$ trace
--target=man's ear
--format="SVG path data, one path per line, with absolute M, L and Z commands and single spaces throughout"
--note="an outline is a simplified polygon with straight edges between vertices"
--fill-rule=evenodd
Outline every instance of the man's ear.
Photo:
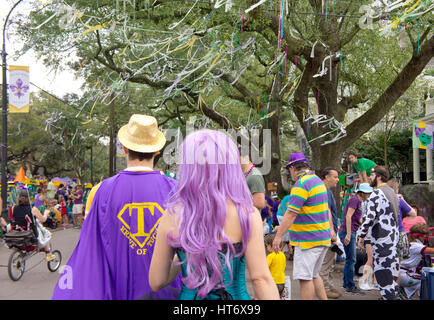
M 122 148 L 125 154 L 126 155 L 127 155 L 129 150 L 124 146 L 122 144 Z

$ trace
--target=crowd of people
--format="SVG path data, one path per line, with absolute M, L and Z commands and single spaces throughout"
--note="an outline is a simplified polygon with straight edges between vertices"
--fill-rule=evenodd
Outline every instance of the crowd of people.
M 348 157 L 359 177 L 354 196 L 346 203 L 343 220 L 339 226 L 336 201 L 332 191 L 339 183 L 339 169 L 326 167 L 317 174 L 310 168 L 310 160 L 302 153 L 292 153 L 286 167 L 294 183 L 288 194 L 280 200 L 275 189 L 266 187 L 261 173 L 230 137 L 223 132 L 211 130 L 201 130 L 188 134 L 181 147 L 178 172 L 175 180 L 154 169 L 154 161 L 167 142 L 154 117 L 135 114 L 117 133 L 126 157 L 127 168 L 94 186 L 90 192 L 84 210 L 82 188 L 78 185 L 70 191 L 64 185 L 56 190 L 49 185 L 37 193 L 35 204 L 41 211 L 54 212 L 64 227 L 71 223 L 80 227 L 82 212 L 86 212 L 78 243 L 53 292 L 53 299 L 255 299 L 282 299 L 284 294 L 287 260 L 292 260 L 293 270 L 292 279 L 300 282 L 300 297 L 304 300 L 338 298 L 343 294 L 331 281 L 339 245 L 343 246 L 345 258 L 342 286 L 345 291 L 354 294 L 364 294 L 353 281 L 358 248 L 367 252 L 366 270 L 371 268 L 382 299 L 391 300 L 412 296 L 418 289 L 413 278 L 425 255 L 431 253 L 433 249 L 422 245 L 428 229 L 417 215 L 417 208 L 409 206 L 399 194 L 395 181 L 391 181 L 387 168 L 350 152 Z M 74 270 L 73 286 L 65 286 L 65 277 L 68 270 Z M 252 282 L 254 295 L 250 296 L 246 286 L 246 268 Z
M 45 224 L 49 228 L 54 229 L 61 227 L 67 227 L 72 226 L 76 228 L 80 228 L 84 217 L 84 207 L 83 202 L 84 192 L 81 183 L 78 183 L 73 186 L 71 185 L 66 186 L 65 184 L 61 183 L 56 187 L 52 180 L 45 186 L 41 186 L 36 189 L 33 206 L 37 208 L 42 212 L 47 209 L 49 212 L 49 216 Z
M 3 234 L 14 230 L 21 231 L 33 230 L 34 234 L 38 241 L 38 246 L 45 252 L 47 261 L 53 260 L 54 258 L 50 251 L 51 230 L 61 227 L 65 228 L 71 226 L 75 228 L 80 228 L 84 217 L 83 202 L 83 192 L 81 184 L 77 184 L 73 187 L 60 184 L 57 188 L 51 180 L 47 185 L 41 185 L 37 187 L 33 202 L 29 190 L 23 185 L 17 185 L 17 203 L 11 207 L 9 223 L 4 217 L 0 217 L 0 226 Z

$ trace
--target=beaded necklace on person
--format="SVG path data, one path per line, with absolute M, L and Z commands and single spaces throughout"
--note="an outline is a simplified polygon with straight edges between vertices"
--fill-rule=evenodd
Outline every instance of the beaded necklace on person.
M 255 166 L 253 163 L 252 165 L 244 175 L 246 176 L 244 177 L 247 177 L 251 171 Z
M 375 189 L 379 189 L 381 187 L 385 185 L 389 185 L 386 183 L 382 183 L 380 184 L 376 187 L 375 188 Z

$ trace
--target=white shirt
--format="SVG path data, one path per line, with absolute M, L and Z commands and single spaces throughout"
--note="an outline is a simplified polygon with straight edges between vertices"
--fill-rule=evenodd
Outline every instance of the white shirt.
M 128 171 L 154 171 L 153 169 L 145 166 L 136 166 L 132 167 L 128 167 L 125 169 L 123 170 Z
M 416 241 L 412 242 L 410 242 L 410 254 L 409 258 L 404 260 L 401 262 L 401 266 L 405 268 L 410 270 L 415 271 L 417 266 L 418 266 L 422 259 L 422 252 L 425 248 L 426 247 L 423 243 L 416 239 Z

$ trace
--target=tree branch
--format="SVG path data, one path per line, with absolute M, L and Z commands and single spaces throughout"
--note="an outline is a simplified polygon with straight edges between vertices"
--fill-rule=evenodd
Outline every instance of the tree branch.
M 203 114 L 217 123 L 224 129 L 232 129 L 233 127 L 232 123 L 230 121 L 227 117 L 212 109 L 208 107 L 203 98 L 199 97 L 200 101 L 199 103 L 199 107 Z
M 421 74 L 434 55 L 434 37 L 432 36 L 429 40 L 425 41 L 421 47 L 419 55 L 413 55 L 411 59 L 394 80 L 378 99 L 376 103 L 366 112 L 361 116 L 346 127 L 347 136 L 341 140 L 341 144 L 346 148 L 350 147 L 353 142 L 379 122 L 396 102 L 406 91 L 412 84 L 419 74 Z
M 357 107 L 357 105 L 368 101 L 370 99 L 359 91 L 358 92 L 356 95 L 348 97 L 343 97 L 339 103 L 338 102 L 338 106 L 339 108 L 343 108 L 346 110 Z
M 241 82 L 239 78 L 235 83 L 232 83 L 236 80 L 230 75 L 226 73 L 224 73 L 220 78 L 225 81 L 232 85 L 243 97 L 244 95 L 244 102 L 246 102 L 250 108 L 255 108 L 255 98 L 254 94 L 245 86 Z M 216 70 L 216 74 L 220 74 L 221 72 L 220 70 Z

